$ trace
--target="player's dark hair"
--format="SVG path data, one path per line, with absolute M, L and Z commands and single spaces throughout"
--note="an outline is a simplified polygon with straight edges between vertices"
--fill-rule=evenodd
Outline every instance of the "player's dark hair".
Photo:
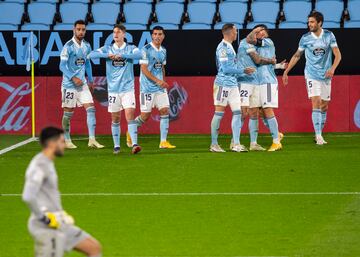
M 75 27 L 78 25 L 86 25 L 85 21 L 83 20 L 76 20 L 74 24 L 74 28 Z
M 269 35 L 269 30 L 267 26 L 268 25 L 263 24 L 259 24 L 253 27 L 255 28 L 252 29 L 255 29 L 259 27 L 263 28 Z
M 308 16 L 308 18 L 312 17 L 316 19 L 315 20 L 319 23 L 321 22 L 321 26 L 323 24 L 324 18 L 323 14 L 317 11 L 315 11 L 311 13 Z
M 164 34 L 165 32 L 165 31 L 163 27 L 161 26 L 157 26 L 153 27 L 153 29 L 151 30 L 151 34 L 153 34 L 155 30 L 161 30 Z
M 45 127 L 45 128 L 41 130 L 39 140 L 41 145 L 44 147 L 47 145 L 48 141 L 52 140 L 57 139 L 63 134 L 64 134 L 64 130 L 56 127 L 48 126 L 50 127 Z
M 125 33 L 126 31 L 126 27 L 124 25 L 120 24 L 115 24 L 113 28 L 113 29 L 117 28 Z
M 227 33 L 230 29 L 233 29 L 235 25 L 232 23 L 227 23 L 223 25 L 222 28 L 222 32 L 223 34 Z

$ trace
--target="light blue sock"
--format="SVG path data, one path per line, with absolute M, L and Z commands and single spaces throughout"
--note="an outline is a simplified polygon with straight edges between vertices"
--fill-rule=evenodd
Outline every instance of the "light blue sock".
M 249 123 L 250 140 L 251 143 L 257 143 L 258 131 L 258 118 L 251 118 L 250 116 Z
M 111 129 L 114 145 L 114 147 L 120 147 L 120 138 L 121 130 L 120 123 L 112 123 L 111 125 Z
M 160 118 L 160 134 L 161 142 L 165 141 L 167 140 L 167 136 L 169 127 L 169 115 L 161 115 Z
M 234 144 L 240 144 L 240 139 L 241 123 L 241 111 L 239 110 L 235 110 L 237 111 L 233 111 L 233 113 L 231 125 L 232 129 L 232 133 Z
M 263 124 L 271 131 L 270 128 L 268 121 L 268 119 L 264 117 L 262 117 Z
M 269 126 L 269 129 L 271 133 L 273 140 L 274 143 L 278 144 L 280 143 L 279 139 L 278 130 L 278 124 L 277 120 L 275 116 L 266 119 Z
M 139 116 L 138 115 L 135 119 L 135 123 L 136 122 L 138 127 L 142 126 L 143 125 L 145 121 Z
M 63 126 L 65 140 L 71 140 L 70 135 L 70 121 L 73 115 L 73 112 L 66 112 L 64 111 L 62 119 L 62 128 Z
M 321 131 L 322 117 L 320 109 L 313 109 L 312 112 L 312 120 L 315 133 L 317 136 L 321 136 Z
M 130 135 L 133 145 L 137 145 L 138 141 L 138 137 L 137 128 L 138 126 L 136 121 L 135 120 L 132 120 L 128 121 L 128 131 Z
M 323 112 L 322 110 L 321 115 L 322 119 L 321 120 L 321 131 L 322 131 L 325 125 L 327 117 L 327 111 Z
M 212 117 L 211 128 L 211 135 L 212 145 L 217 145 L 218 143 L 218 134 L 220 126 L 221 120 L 223 118 L 224 112 L 215 112 L 213 118 Z
M 93 106 L 86 108 L 87 116 L 87 123 L 88 129 L 89 139 L 95 139 L 95 134 L 96 122 L 95 111 L 95 107 Z

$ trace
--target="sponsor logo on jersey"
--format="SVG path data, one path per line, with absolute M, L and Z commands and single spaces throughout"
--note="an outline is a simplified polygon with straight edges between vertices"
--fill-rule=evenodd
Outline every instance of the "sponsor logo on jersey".
M 163 65 L 160 61 L 158 61 L 154 63 L 154 68 L 157 69 L 162 69 Z
M 124 67 L 126 64 L 126 59 L 120 58 L 122 59 L 114 60 L 112 61 L 112 65 L 115 67 Z
M 77 58 L 75 61 L 75 65 L 79 66 L 83 66 L 85 63 L 85 59 L 83 58 Z
M 321 56 L 325 54 L 325 50 L 322 48 L 316 48 L 313 50 L 313 54 L 316 56 Z

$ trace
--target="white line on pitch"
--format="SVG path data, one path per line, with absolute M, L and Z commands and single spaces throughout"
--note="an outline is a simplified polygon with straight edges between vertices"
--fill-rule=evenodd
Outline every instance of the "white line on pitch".
M 110 193 L 100 192 L 98 193 L 63 193 L 62 196 L 135 196 L 133 197 L 140 196 L 282 196 L 282 195 L 286 196 L 299 195 L 299 196 L 303 195 L 360 195 L 360 192 L 175 192 L 173 193 L 169 192 L 139 193 L 131 192 L 125 193 L 127 192 L 121 193 Z M 6 197 L 15 196 L 21 196 L 21 194 L 3 193 L 5 194 L 0 194 L 0 196 L 8 196 Z
M 23 146 L 27 144 L 38 140 L 36 137 L 32 137 L 30 138 L 25 140 L 11 146 L 4 149 L 0 150 L 0 155 L 5 154 L 5 153 L 15 149 L 19 147 Z

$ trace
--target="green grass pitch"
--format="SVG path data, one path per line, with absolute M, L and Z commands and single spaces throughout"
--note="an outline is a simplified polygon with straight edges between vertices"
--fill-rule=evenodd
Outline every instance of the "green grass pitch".
M 74 141 L 80 148 L 66 152 L 65 156 L 56 161 L 61 192 L 67 194 L 62 197 L 64 209 L 74 216 L 77 224 L 98 239 L 103 245 L 104 257 L 167 256 L 177 257 L 244 256 L 333 257 L 360 257 L 360 193 L 338 194 L 344 192 L 360 192 L 360 134 L 329 134 L 324 136 L 330 144 L 319 148 L 315 145 L 310 134 L 291 134 L 284 138 L 282 151 L 273 153 L 263 152 L 214 154 L 208 151 L 210 136 L 182 135 L 170 137 L 170 141 L 178 147 L 173 150 L 159 150 L 157 136 L 144 136 L 139 139 L 144 151 L 137 155 L 131 155 L 122 138 L 122 153 L 113 157 L 111 136 L 98 139 L 108 147 L 102 150 L 87 149 L 86 140 Z M 34 142 L 0 156 L 0 223 L 0 257 L 18 257 L 33 256 L 33 242 L 27 231 L 27 220 L 29 212 L 19 196 L 3 195 L 21 193 L 24 180 L 24 172 L 29 161 L 39 150 L 39 146 Z M 145 193 L 204 193 L 185 195 L 149 195 Z M 260 136 L 259 143 L 269 147 L 270 137 Z M 228 150 L 229 136 L 222 136 L 219 141 Z M 80 257 L 79 253 L 69 253 L 66 257 Z M 250 138 L 243 136 L 243 143 L 248 144 Z M 245 193 L 221 195 L 211 193 Z M 96 195 L 96 193 L 110 193 L 107 195 Z M 254 193 L 283 193 L 279 194 L 258 194 Z M 295 194 L 300 192 L 308 194 Z

